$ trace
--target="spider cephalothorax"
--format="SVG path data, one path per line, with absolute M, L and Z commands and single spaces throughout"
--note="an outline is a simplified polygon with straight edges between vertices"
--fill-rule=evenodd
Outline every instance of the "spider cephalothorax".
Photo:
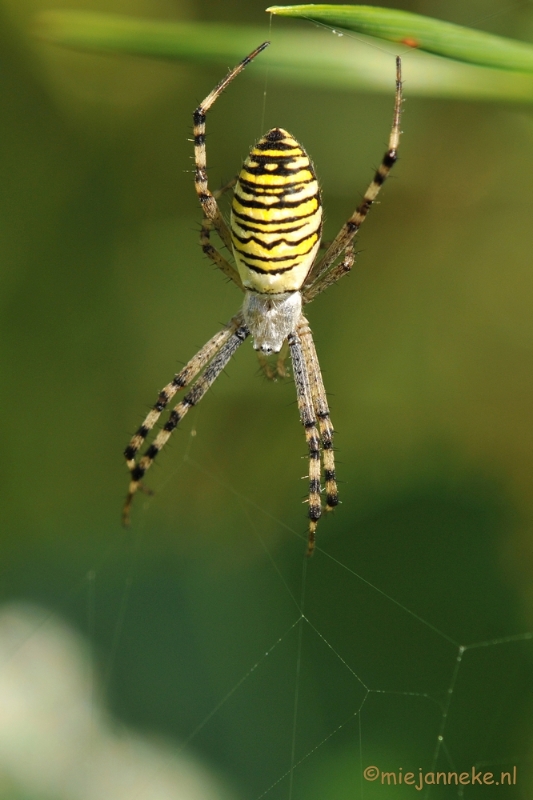
M 260 357 L 279 352 L 286 341 L 290 350 L 301 422 L 304 427 L 309 453 L 309 504 L 308 555 L 313 553 L 317 523 L 322 513 L 321 480 L 323 476 L 327 510 L 332 510 L 338 503 L 333 447 L 333 429 L 318 360 L 309 324 L 302 312 L 302 307 L 348 272 L 354 264 L 353 239 L 396 159 L 400 133 L 401 91 L 401 63 L 396 59 L 396 94 L 393 122 L 387 151 L 359 206 L 327 248 L 321 260 L 317 256 L 321 243 L 322 209 L 319 187 L 312 163 L 301 145 L 283 128 L 273 128 L 253 147 L 237 179 L 224 189 L 235 186 L 229 228 L 218 207 L 217 199 L 221 192 L 213 193 L 208 188 L 206 164 L 205 129 L 206 113 L 226 87 L 269 43 L 265 42 L 248 56 L 223 79 L 194 112 L 195 187 L 204 212 L 201 237 L 203 251 L 244 293 L 243 309 L 200 350 L 160 393 L 157 401 L 125 450 L 131 480 L 123 514 L 124 522 L 128 522 L 131 503 L 147 470 L 187 411 L 198 403 L 249 334 Z M 142 457 L 137 462 L 137 453 L 161 414 L 177 391 L 191 384 L 196 377 L 189 391 L 170 413 L 168 420 Z M 237 269 L 210 243 L 213 228 L 234 257 Z

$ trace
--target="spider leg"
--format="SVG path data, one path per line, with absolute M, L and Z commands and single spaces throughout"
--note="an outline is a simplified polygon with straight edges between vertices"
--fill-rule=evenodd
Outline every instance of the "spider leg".
M 156 457 L 170 437 L 173 431 L 189 409 L 198 404 L 212 384 L 223 370 L 238 348 L 250 333 L 242 323 L 242 317 L 238 314 L 227 328 L 215 335 L 160 394 L 158 401 L 137 433 L 133 438 L 125 453 L 131 476 L 128 492 L 123 511 L 123 523 L 128 525 L 131 505 L 134 496 L 141 486 L 142 479 Z M 208 365 L 203 373 L 192 386 L 181 402 L 175 406 L 163 428 L 138 462 L 135 461 L 135 454 L 141 446 L 149 431 L 175 392 L 191 381 L 206 364 Z M 186 380 L 185 385 L 180 380 Z
M 311 269 L 306 279 L 304 287 L 310 286 L 318 281 L 330 268 L 339 255 L 344 252 L 353 239 L 359 228 L 364 221 L 383 184 L 397 159 L 397 153 L 400 137 L 400 125 L 402 94 L 401 59 L 396 57 L 396 90 L 393 121 L 387 149 L 383 159 L 365 193 L 362 201 L 335 238 L 320 261 Z
M 238 313 L 225 328 L 215 334 L 171 381 L 161 391 L 156 402 L 132 438 L 124 453 L 130 471 L 136 466 L 135 457 L 149 433 L 155 425 L 161 414 L 177 391 L 186 387 L 207 364 L 243 323 L 242 315 Z
M 288 354 L 288 343 L 284 342 L 276 360 L 275 367 L 272 366 L 269 360 L 261 351 L 257 351 L 257 354 L 260 366 L 267 379 L 270 380 L 275 381 L 279 378 L 283 379 L 287 377 L 289 373 L 287 368 L 286 361 Z
M 304 427 L 309 455 L 309 495 L 308 499 L 309 507 L 308 514 L 309 520 L 307 556 L 311 556 L 314 550 L 316 529 L 321 513 L 320 486 L 320 440 L 308 374 L 299 333 L 295 331 L 288 335 L 288 340 L 292 361 L 300 419 Z
M 268 46 L 269 42 L 264 42 L 233 69 L 228 74 L 203 101 L 196 109 L 193 116 L 193 123 L 195 168 L 195 188 L 204 213 L 205 218 L 211 222 L 229 252 L 233 252 L 230 233 L 217 204 L 216 195 L 211 192 L 208 187 L 205 133 L 206 114 L 220 95 L 231 82 L 258 54 Z M 224 270 L 234 281 L 237 273 L 232 267 L 231 273 Z M 211 252 L 206 253 L 212 258 Z
M 219 269 L 237 285 L 240 290 L 244 292 L 244 288 L 239 274 L 235 267 L 210 243 L 210 234 L 214 226 L 214 222 L 206 217 L 204 217 L 201 224 L 200 241 L 201 246 L 204 253 Z
M 303 304 L 306 304 L 314 300 L 316 296 L 330 287 L 351 270 L 355 261 L 355 254 L 351 242 L 346 248 L 343 259 L 336 265 L 313 283 L 303 290 L 302 295 Z
M 219 189 L 212 192 L 214 198 L 217 200 L 225 194 L 229 190 L 233 188 L 237 184 L 238 177 L 236 174 L 232 179 Z
M 238 272 L 235 268 L 210 242 L 210 234 L 214 227 L 213 221 L 204 216 L 201 224 L 200 243 L 203 251 L 224 274 L 228 277 L 243 291 L 245 290 Z M 212 193 L 215 200 L 218 200 L 225 192 L 234 187 L 237 181 L 238 177 L 234 176 L 227 184 Z
M 329 408 L 317 354 L 309 324 L 306 318 L 302 314 L 297 326 L 297 331 L 301 342 L 303 356 L 308 374 L 311 394 L 320 434 L 322 447 L 322 455 L 326 496 L 326 511 L 331 511 L 337 506 L 339 501 L 336 481 L 334 453 L 333 448 L 333 438 L 334 430 L 331 422 Z

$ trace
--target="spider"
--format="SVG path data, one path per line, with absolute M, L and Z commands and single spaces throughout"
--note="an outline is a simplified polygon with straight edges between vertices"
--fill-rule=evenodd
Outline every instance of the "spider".
M 309 323 L 302 313 L 302 307 L 349 272 L 355 262 L 353 239 L 396 160 L 399 142 L 402 93 L 400 57 L 396 58 L 396 90 L 393 121 L 386 153 L 359 205 L 320 258 L 316 258 L 321 245 L 322 211 L 320 191 L 312 163 L 301 145 L 283 128 L 273 128 L 253 147 L 238 177 L 222 190 L 212 193 L 208 187 L 205 136 L 206 114 L 225 89 L 270 42 L 264 42 L 230 71 L 197 108 L 194 113 L 195 188 L 204 213 L 200 237 L 203 251 L 244 294 L 243 307 L 224 328 L 213 336 L 159 394 L 156 402 L 126 448 L 125 455 L 131 478 L 123 512 L 123 522 L 128 525 L 132 501 L 148 469 L 188 410 L 198 404 L 245 339 L 250 336 L 263 364 L 270 353 L 278 354 L 278 373 L 283 374 L 281 347 L 288 345 L 291 357 L 300 419 L 305 431 L 309 461 L 308 518 L 308 555 L 313 554 L 317 524 L 322 513 L 321 492 L 325 491 L 325 511 L 332 511 L 338 504 L 333 445 L 333 430 L 323 381 Z M 192 383 L 189 391 L 170 413 L 168 420 L 138 461 L 137 453 L 173 396 Z M 219 210 L 217 199 L 224 190 L 232 187 L 234 191 L 229 227 Z M 235 259 L 236 268 L 209 241 L 213 228 Z M 325 487 L 321 488 L 322 471 Z

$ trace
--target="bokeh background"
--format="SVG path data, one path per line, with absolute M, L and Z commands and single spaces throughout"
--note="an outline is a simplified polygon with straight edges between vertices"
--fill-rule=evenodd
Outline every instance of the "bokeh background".
M 269 383 L 261 375 L 251 346 L 244 346 L 200 407 L 191 412 L 147 480 L 156 495 L 137 498 L 130 531 L 119 526 L 128 476 L 120 453 L 161 387 L 239 306 L 240 295 L 203 257 L 197 242 L 200 216 L 191 176 L 191 112 L 224 73 L 224 69 L 70 52 L 34 41 L 29 33 L 35 13 L 51 7 L 89 9 L 171 20 L 188 19 L 257 24 L 273 42 L 287 20 L 270 21 L 260 0 L 84 0 L 1 0 L 0 5 L 0 193 L 3 458 L 2 462 L 0 668 L 0 798 L 118 796 L 139 797 L 345 798 L 413 795 L 362 781 L 361 770 L 370 763 L 391 770 L 431 770 L 439 732 L 445 734 L 437 762 L 442 770 L 518 766 L 519 782 L 513 787 L 468 787 L 469 797 L 527 797 L 532 743 L 532 645 L 522 634 L 533 630 L 533 315 L 533 176 L 531 107 L 411 98 L 406 79 L 401 160 L 359 236 L 357 268 L 309 309 L 337 433 L 342 506 L 319 526 L 319 551 L 305 569 L 305 621 L 300 619 L 305 531 L 305 448 L 291 381 Z M 290 129 L 313 157 L 323 189 L 329 239 L 356 204 L 385 148 L 394 95 L 386 96 L 292 85 L 271 80 L 259 60 L 221 99 L 207 120 L 211 186 L 220 186 L 236 173 L 252 142 L 274 124 Z M 400 7 L 527 40 L 533 39 L 531 3 L 419 0 Z M 121 774 L 104 790 L 93 781 L 115 770 Z M 458 645 L 486 644 L 467 651 L 455 673 Z M 68 740 L 77 742 L 61 768 L 56 763 Z M 293 738 L 295 687 L 299 690 L 296 733 Z M 292 751 L 299 766 L 288 779 Z M 142 781 L 133 774 L 147 759 Z

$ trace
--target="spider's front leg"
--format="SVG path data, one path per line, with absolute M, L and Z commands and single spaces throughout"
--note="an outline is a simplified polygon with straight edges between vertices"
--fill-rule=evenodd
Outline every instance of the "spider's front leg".
M 327 274 L 338 257 L 345 252 L 365 219 L 371 206 L 375 200 L 397 159 L 401 132 L 400 127 L 402 100 L 402 85 L 401 58 L 396 57 L 396 88 L 392 127 L 390 133 L 387 151 L 384 155 L 382 161 L 366 191 L 361 202 L 352 215 L 343 226 L 338 234 L 328 247 L 323 257 L 314 264 L 305 281 L 305 287 L 319 284 L 324 275 L 327 279 Z
M 209 232 L 214 227 L 228 251 L 232 252 L 231 235 L 217 204 L 218 192 L 212 193 L 209 188 L 207 174 L 207 160 L 205 138 L 207 113 L 220 95 L 240 72 L 261 52 L 268 46 L 269 42 L 264 42 L 229 73 L 204 100 L 197 108 L 193 115 L 194 154 L 195 164 L 195 187 L 207 224 L 202 224 L 202 248 L 208 257 L 243 290 L 242 282 L 237 271 L 209 242 Z

